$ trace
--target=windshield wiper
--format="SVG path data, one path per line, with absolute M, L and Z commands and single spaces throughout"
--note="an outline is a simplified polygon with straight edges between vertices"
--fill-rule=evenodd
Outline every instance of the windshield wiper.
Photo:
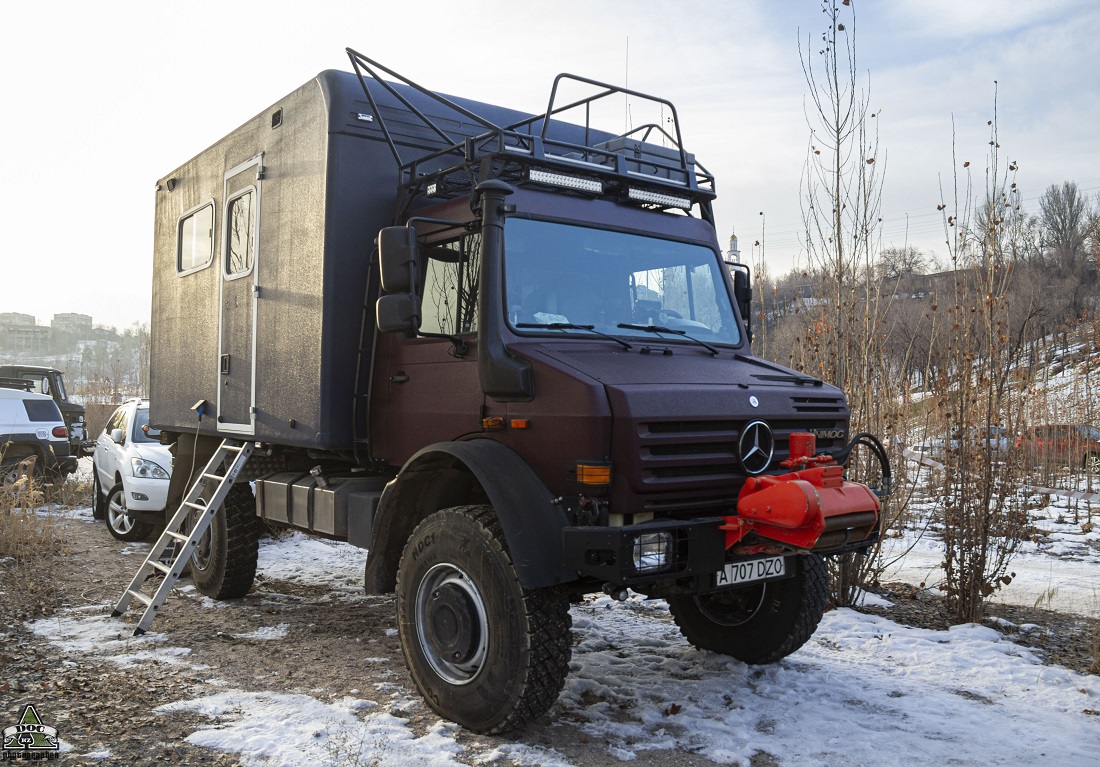
M 621 323 L 616 327 L 655 333 L 665 333 L 680 336 L 696 343 L 704 347 L 714 356 L 719 355 L 719 350 L 706 342 L 689 335 L 685 331 L 654 325 L 641 325 Z
M 532 328 L 558 330 L 584 330 L 617 343 L 622 346 L 625 350 L 631 350 L 632 346 L 624 340 L 602 332 L 595 329 L 593 325 L 584 325 L 568 323 L 516 323 L 515 328 Z

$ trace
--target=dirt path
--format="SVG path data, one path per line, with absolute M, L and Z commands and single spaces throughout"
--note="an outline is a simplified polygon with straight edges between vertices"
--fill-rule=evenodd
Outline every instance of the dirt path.
M 369 597 L 259 574 L 254 590 L 244 599 L 217 603 L 198 594 L 184 578 L 162 608 L 149 636 L 134 640 L 130 634 L 139 614 L 133 611 L 123 619 L 109 618 L 110 608 L 142 561 L 144 546 L 119 543 L 83 512 L 59 522 L 71 552 L 48 563 L 57 596 L 50 604 L 34 604 L 0 581 L 0 712 L 12 719 L 29 703 L 72 749 L 61 756 L 65 765 L 236 765 L 241 756 L 190 745 L 183 738 L 218 721 L 192 712 L 156 712 L 162 705 L 209 696 L 225 690 L 303 694 L 327 704 L 349 696 L 371 698 L 402 719 L 419 738 L 440 720 L 421 702 L 405 668 L 395 628 L 393 597 Z M 506 739 L 475 735 L 459 730 L 456 739 L 465 750 L 455 758 L 468 763 L 506 743 L 553 749 L 571 764 L 622 765 L 608 753 L 607 743 L 594 741 L 560 714 Z M 647 755 L 647 764 L 689 767 L 714 764 L 694 754 L 657 752 Z M 753 764 L 768 765 L 772 761 L 762 753 Z

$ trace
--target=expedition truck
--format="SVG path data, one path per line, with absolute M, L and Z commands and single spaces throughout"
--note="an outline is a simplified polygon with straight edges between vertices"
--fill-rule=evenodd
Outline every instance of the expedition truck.
M 150 418 L 174 451 L 169 508 L 200 486 L 203 464 L 228 440 L 255 448 L 225 496 L 189 561 L 199 591 L 218 599 L 243 596 L 253 584 L 261 522 L 295 528 L 366 548 L 365 587 L 370 594 L 395 593 L 398 630 L 411 677 L 434 711 L 477 732 L 498 732 L 524 725 L 549 710 L 563 686 L 571 656 L 569 602 L 598 591 L 623 599 L 628 590 L 667 600 L 677 624 L 692 645 L 754 663 L 770 663 L 801 647 L 818 625 L 827 595 L 824 556 L 862 551 L 878 536 L 877 492 L 843 476 L 852 441 L 846 399 L 833 385 L 752 357 L 749 326 L 751 289 L 744 266 L 724 264 L 713 223 L 714 179 L 684 147 L 675 108 L 667 101 L 567 74 L 555 80 L 546 112 L 534 115 L 432 92 L 349 49 L 355 73 L 324 71 L 156 183 Z M 616 136 L 587 123 L 597 100 L 626 97 L 658 103 L 672 119 Z M 564 103 L 565 84 L 591 95 Z

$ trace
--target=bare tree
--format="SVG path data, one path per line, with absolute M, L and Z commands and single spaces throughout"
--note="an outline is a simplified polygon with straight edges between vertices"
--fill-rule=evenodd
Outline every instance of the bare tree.
M 1066 181 L 1060 186 L 1051 184 L 1040 198 L 1040 207 L 1044 232 L 1044 245 L 1057 264 L 1064 269 L 1073 271 L 1085 254 L 1085 231 L 1088 215 L 1086 201 L 1079 191 L 1077 184 L 1072 181 Z

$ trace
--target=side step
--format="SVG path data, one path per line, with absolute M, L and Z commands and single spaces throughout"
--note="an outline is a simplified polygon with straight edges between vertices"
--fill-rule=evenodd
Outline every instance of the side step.
M 135 600 L 147 606 L 134 632 L 134 637 L 144 634 L 155 618 L 158 611 L 181 576 L 185 565 L 222 505 L 241 470 L 245 466 L 255 447 L 254 443 L 225 439 L 220 445 L 187 493 L 180 505 L 114 608 L 113 617 L 122 616 Z M 144 584 L 158 574 L 164 577 L 158 582 L 154 580 L 155 590 L 152 594 L 142 591 Z M 216 488 L 208 502 L 201 498 L 207 487 L 207 482 L 217 482 Z M 189 519 L 196 520 L 189 531 L 182 531 Z

